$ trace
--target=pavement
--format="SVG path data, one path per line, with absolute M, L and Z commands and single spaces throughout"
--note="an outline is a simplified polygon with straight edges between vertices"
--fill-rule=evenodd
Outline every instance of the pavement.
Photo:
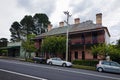
M 13 60 L 24 61 L 26 60 L 18 57 L 12 57 L 4 56 L 0 56 L 0 60 L 1 59 Z

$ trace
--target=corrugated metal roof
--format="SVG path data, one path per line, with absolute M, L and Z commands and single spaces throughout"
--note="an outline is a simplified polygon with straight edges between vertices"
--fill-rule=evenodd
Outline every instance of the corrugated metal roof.
M 80 31 L 88 30 L 92 29 L 101 28 L 105 26 L 95 24 L 90 20 L 88 20 L 88 21 L 77 24 L 73 24 L 68 27 L 70 33 L 71 32 L 72 33 Z M 54 28 L 48 32 L 42 34 L 37 36 L 36 39 L 39 38 L 46 36 L 52 35 L 65 34 L 67 30 L 67 26 L 62 27 Z

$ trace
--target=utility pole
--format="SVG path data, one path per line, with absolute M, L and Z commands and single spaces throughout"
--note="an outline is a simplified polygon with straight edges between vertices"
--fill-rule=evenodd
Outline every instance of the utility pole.
M 64 14 L 67 15 L 67 21 L 63 21 L 67 24 L 67 28 L 66 37 L 66 61 L 68 61 L 68 39 L 69 33 L 68 35 L 69 31 L 69 26 L 70 28 L 69 21 L 69 17 L 71 17 L 70 13 L 67 11 L 65 11 Z

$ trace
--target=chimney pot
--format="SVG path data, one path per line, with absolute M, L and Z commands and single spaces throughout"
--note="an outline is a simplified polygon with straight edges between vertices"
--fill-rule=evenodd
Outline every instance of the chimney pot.
M 62 21 L 63 22 L 59 22 L 59 26 L 62 27 L 64 26 L 64 22 Z
M 80 22 L 80 18 L 75 18 L 74 20 L 75 24 L 79 24 Z
M 102 25 L 102 13 L 98 13 L 97 15 L 96 13 L 96 24 L 101 25 Z
M 52 28 L 52 24 L 48 24 L 48 30 L 49 32 Z

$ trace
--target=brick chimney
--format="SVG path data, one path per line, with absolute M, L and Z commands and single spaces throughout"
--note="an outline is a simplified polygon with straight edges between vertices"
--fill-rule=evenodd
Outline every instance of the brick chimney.
M 49 32 L 52 28 L 52 25 L 50 24 L 48 24 L 48 30 Z
M 75 18 L 74 21 L 75 24 L 79 24 L 80 22 L 80 18 Z
M 62 27 L 64 26 L 64 22 L 59 22 L 59 26 Z
M 98 13 L 97 15 L 96 13 L 96 24 L 101 25 L 102 25 L 102 13 Z

